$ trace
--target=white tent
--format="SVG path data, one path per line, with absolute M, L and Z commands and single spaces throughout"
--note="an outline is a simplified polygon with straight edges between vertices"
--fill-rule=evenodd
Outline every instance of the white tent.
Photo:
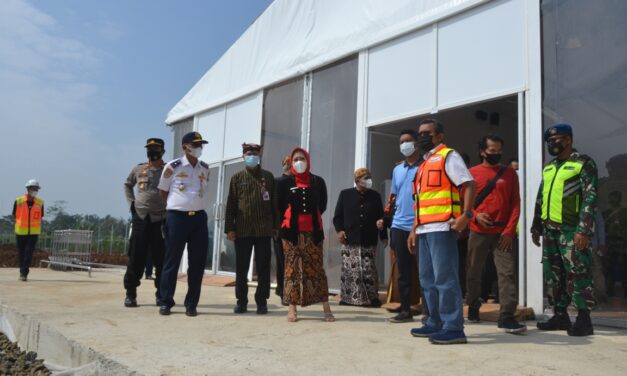
M 172 109 L 167 116 L 166 123 L 171 124 L 246 95 L 273 84 L 302 74 L 356 52 L 417 29 L 490 0 L 395 0 L 391 1 L 373 0 L 275 0 L 265 11 L 197 83 Z

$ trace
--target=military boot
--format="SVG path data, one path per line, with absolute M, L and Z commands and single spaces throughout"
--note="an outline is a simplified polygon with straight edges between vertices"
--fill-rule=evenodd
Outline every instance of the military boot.
M 594 334 L 590 316 L 590 312 L 587 310 L 579 310 L 578 315 L 574 324 L 571 328 L 567 330 L 568 336 L 586 336 Z
M 554 313 L 554 316 L 547 321 L 543 322 L 538 322 L 536 327 L 540 330 L 547 331 L 564 330 L 568 330 L 572 327 L 571 322 L 566 310 L 561 311 L 556 309 Z

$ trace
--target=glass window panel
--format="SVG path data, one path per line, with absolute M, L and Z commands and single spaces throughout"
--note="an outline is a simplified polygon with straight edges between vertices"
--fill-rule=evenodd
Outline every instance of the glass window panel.
M 256 143 L 260 143 L 261 127 L 261 122 L 262 100 L 261 93 L 260 92 L 227 105 L 226 112 L 226 120 L 224 142 L 224 159 L 234 158 L 242 155 L 242 149 L 241 145 L 245 142 Z
M 173 144 L 171 149 L 173 154 L 172 155 L 172 159 L 180 158 L 183 154 L 181 143 L 183 136 L 187 133 L 193 131 L 193 118 L 191 118 L 172 124 L 173 138 Z M 166 151 L 168 148 L 166 144 Z
M 340 191 L 353 186 L 353 175 L 354 169 L 357 87 L 357 75 L 358 69 L 357 58 L 349 60 L 320 71 L 314 72 L 312 84 L 310 145 L 312 172 L 325 180 L 328 191 L 328 204 L 327 209 L 323 216 L 323 221 L 325 233 L 325 267 L 330 289 L 340 289 L 341 256 L 339 251 L 340 246 L 332 224 L 332 217 Z
M 220 167 L 211 167 L 210 171 L 208 193 L 208 210 L 207 208 L 208 220 L 209 242 L 207 261 L 207 269 L 213 269 L 213 260 L 215 241 L 214 241 L 216 233 L 217 198 L 219 185 L 219 179 Z
M 235 249 L 234 242 L 227 239 L 225 234 L 221 233 L 216 235 L 221 237 L 222 241 L 220 242 L 219 271 L 228 272 L 235 272 L 236 268 L 235 253 Z M 224 229 L 224 212 L 226 208 L 226 204 L 231 178 L 245 167 L 244 162 L 237 162 L 235 163 L 227 164 L 223 166 L 224 173 L 224 177 L 222 189 L 223 189 L 223 204 L 221 210 L 221 228 Z
M 262 167 L 277 176 L 281 175 L 281 165 L 282 157 L 289 154 L 291 150 L 301 144 L 301 132 L 303 100 L 303 79 L 302 78 L 265 91 L 263 122 L 262 139 L 263 148 Z
M 203 153 L 202 158 L 206 163 L 216 162 L 222 160 L 224 143 L 225 111 L 223 106 L 216 109 L 212 110 L 200 115 L 198 119 L 198 131 L 208 143 L 203 148 Z
M 626 319 L 627 293 L 627 111 L 627 8 L 627 2 L 620 0 L 601 0 L 592 2 L 583 0 L 560 1 L 556 0 L 543 0 L 541 8 L 542 14 L 543 90 L 543 119 L 545 128 L 558 122 L 566 122 L 573 126 L 575 147 L 595 160 L 598 170 L 598 201 L 600 213 L 605 225 L 605 243 L 607 247 L 607 255 L 599 256 L 599 246 L 594 252 L 593 262 L 603 267 L 593 268 L 596 297 L 602 305 L 593 312 L 593 316 Z M 547 153 L 545 160 L 550 158 Z
M 442 106 L 508 91 L 516 91 L 523 88 L 525 83 L 525 51 L 524 4 L 522 0 L 506 0 L 504 1 L 494 1 L 470 11 L 444 21 L 438 25 L 438 105 Z

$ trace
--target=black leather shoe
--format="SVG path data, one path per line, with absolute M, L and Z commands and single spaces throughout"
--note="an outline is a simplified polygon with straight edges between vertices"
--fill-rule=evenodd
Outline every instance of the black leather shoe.
M 126 296 L 124 303 L 124 306 L 127 307 L 131 308 L 132 307 L 138 307 L 138 305 L 136 300 L 137 299 L 132 297 Z
M 268 312 L 268 310 L 267 305 L 258 305 L 256 313 L 259 314 L 267 314 Z
M 234 307 L 233 312 L 237 314 L 242 314 L 247 312 L 247 306 L 245 305 L 239 305 L 239 304 Z
M 162 315 L 170 315 L 171 313 L 171 307 L 170 307 L 166 305 L 162 305 L 161 307 L 160 305 L 159 314 Z
M 195 307 L 187 307 L 185 312 L 186 316 L 190 317 L 194 317 L 198 315 L 197 311 Z
M 572 327 L 567 329 L 568 336 L 584 336 L 593 335 L 594 333 L 589 311 L 585 310 L 579 310 L 579 312 L 575 322 Z
M 544 322 L 538 322 L 536 326 L 539 330 L 546 331 L 566 330 L 570 329 L 572 325 L 570 319 L 568 315 L 565 311 L 555 311 L 555 315 L 548 320 Z
M 480 307 L 474 306 L 469 306 L 468 309 L 468 316 L 467 320 L 471 323 L 479 323 L 480 321 Z

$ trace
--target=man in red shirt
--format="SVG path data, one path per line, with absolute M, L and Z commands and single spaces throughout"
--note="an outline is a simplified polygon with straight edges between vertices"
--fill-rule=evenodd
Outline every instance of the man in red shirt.
M 470 232 L 468 244 L 467 296 L 466 301 L 469 307 L 468 314 L 468 322 L 480 322 L 479 316 L 482 270 L 487 257 L 493 254 L 498 278 L 500 309 L 498 327 L 509 333 L 518 333 L 526 331 L 526 326 L 517 322 L 514 317 L 518 303 L 517 281 L 515 276 L 516 254 L 512 251 L 516 237 L 516 229 L 520 212 L 520 200 L 518 176 L 513 168 L 500 164 L 504 142 L 499 136 L 490 134 L 480 139 L 479 148 L 482 163 L 471 168 L 470 172 L 475 180 L 478 192 L 475 201 L 474 216 L 470 223 Z

